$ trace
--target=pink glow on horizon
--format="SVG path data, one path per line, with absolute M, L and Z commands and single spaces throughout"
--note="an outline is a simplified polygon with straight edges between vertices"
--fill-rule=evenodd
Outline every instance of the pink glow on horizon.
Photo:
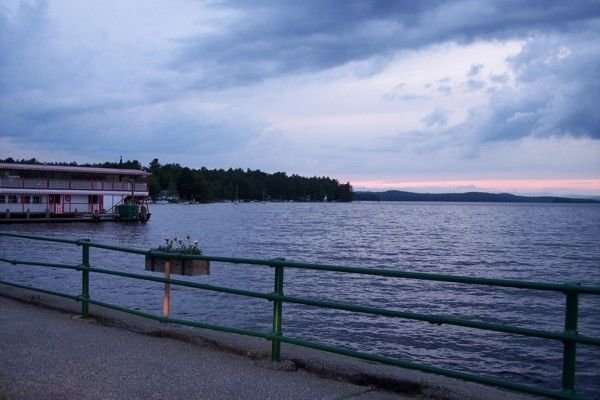
M 399 189 L 424 191 L 431 190 L 437 192 L 445 190 L 450 192 L 455 191 L 476 191 L 499 192 L 532 192 L 565 193 L 593 195 L 600 195 L 600 179 L 495 179 L 487 180 L 484 179 L 480 180 L 441 180 L 403 181 L 369 180 L 356 180 L 350 181 L 355 188 L 363 188 L 377 190 Z

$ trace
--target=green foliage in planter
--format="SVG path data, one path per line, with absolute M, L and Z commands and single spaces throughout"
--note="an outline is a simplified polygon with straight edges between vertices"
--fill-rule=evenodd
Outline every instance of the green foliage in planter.
M 198 244 L 198 240 L 192 241 L 189 235 L 188 235 L 185 240 L 176 237 L 170 238 L 165 238 L 165 244 L 159 246 L 150 250 L 155 251 L 167 253 L 189 254 L 192 255 L 202 255 L 202 251 Z

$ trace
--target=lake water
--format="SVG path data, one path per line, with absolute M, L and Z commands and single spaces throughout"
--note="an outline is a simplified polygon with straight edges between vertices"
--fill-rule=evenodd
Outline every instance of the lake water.
M 200 242 L 205 254 L 266 259 L 281 257 L 290 260 L 484 277 L 600 285 L 600 205 L 540 204 L 420 203 L 238 203 L 197 205 L 152 205 L 152 219 L 146 224 L 58 224 L 2 225 L 0 230 L 74 239 L 89 238 L 96 242 L 146 249 L 160 245 L 166 237 L 189 235 Z M 285 335 L 393 357 L 474 372 L 557 389 L 561 381 L 562 345 L 556 342 L 456 327 L 285 304 L 283 322 Z M 289 295 L 349 302 L 406 311 L 465 317 L 476 320 L 562 331 L 565 296 L 560 294 L 323 272 L 286 269 L 285 293 Z M 182 288 L 172 288 L 172 316 L 270 332 L 272 304 L 266 301 Z M 91 274 L 91 294 L 93 298 L 159 314 L 163 292 L 159 284 Z M 269 292 L 273 291 L 273 270 L 268 267 L 212 263 L 211 275 L 184 279 L 224 286 Z M 80 274 L 69 271 L 1 265 L 0 278 L 77 294 L 80 289 Z M 0 255 L 79 263 L 80 249 L 70 246 L 0 238 Z M 600 393 L 600 349 L 589 346 L 578 346 L 577 385 L 581 392 L 593 398 Z M 91 249 L 92 266 L 144 273 L 143 257 Z M 581 296 L 579 333 L 600 337 L 600 297 Z

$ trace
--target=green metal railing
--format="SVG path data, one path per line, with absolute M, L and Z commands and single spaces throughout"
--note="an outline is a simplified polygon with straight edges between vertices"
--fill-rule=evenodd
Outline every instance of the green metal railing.
M 81 302 L 81 315 L 85 318 L 89 313 L 89 303 L 103 307 L 159 321 L 267 339 L 272 342 L 271 358 L 278 362 L 281 357 L 281 343 L 293 344 L 319 350 L 450 377 L 558 399 L 585 399 L 576 393 L 576 384 L 575 380 L 577 344 L 600 347 L 600 338 L 578 334 L 578 308 L 580 295 L 600 295 L 600 286 L 583 285 L 571 283 L 562 284 L 485 278 L 399 271 L 384 269 L 366 268 L 293 262 L 280 259 L 267 260 L 206 256 L 176 255 L 182 259 L 197 259 L 234 264 L 262 265 L 274 268 L 274 290 L 270 293 L 265 293 L 198 283 L 184 280 L 172 279 L 92 267 L 90 263 L 90 248 L 95 248 L 127 253 L 172 258 L 173 254 L 133 249 L 90 242 L 86 239 L 70 240 L 0 232 L 0 236 L 76 245 L 82 248 L 81 264 L 75 265 L 0 258 L 0 262 L 16 265 L 39 266 L 81 271 L 81 294 L 76 296 L 50 290 L 0 280 L 0 284 L 37 291 L 70 299 Z M 291 303 L 338 310 L 472 328 L 481 330 L 519 335 L 557 341 L 563 343 L 562 390 L 556 390 L 470 373 L 371 354 L 284 336 L 282 332 L 283 318 L 283 303 Z M 559 332 L 470 320 L 461 318 L 393 310 L 345 303 L 288 296 L 284 295 L 284 272 L 286 268 L 347 273 L 376 276 L 510 288 L 563 293 L 566 298 L 564 321 L 564 330 Z M 264 332 L 211 324 L 156 315 L 96 300 L 89 296 L 90 273 L 96 273 L 168 284 L 273 301 L 272 332 Z

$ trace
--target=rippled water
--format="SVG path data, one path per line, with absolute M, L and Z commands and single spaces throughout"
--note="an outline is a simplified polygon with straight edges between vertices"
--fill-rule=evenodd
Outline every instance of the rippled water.
M 246 204 L 154 205 L 149 224 L 108 224 L 4 225 L 1 230 L 78 239 L 87 237 L 94 241 L 145 249 L 159 245 L 165 237 L 189 235 L 199 240 L 206 254 L 258 258 L 283 257 L 290 260 L 484 277 L 592 284 L 600 285 L 600 207 L 596 205 L 427 203 L 358 203 L 340 204 L 318 203 L 250 203 Z M 284 304 L 284 334 L 358 350 L 511 379 L 559 389 L 562 360 L 561 343 L 450 326 Z M 477 320 L 561 331 L 564 317 L 564 296 L 560 294 L 346 274 L 286 269 L 285 292 L 289 295 L 348 302 L 399 310 L 466 317 Z M 272 306 L 270 302 L 176 287 L 172 292 L 172 315 L 212 323 L 270 331 Z M 92 297 L 159 314 L 161 305 L 161 285 L 93 274 L 91 281 Z M 273 270 L 267 267 L 213 264 L 211 276 L 185 278 L 207 283 L 268 292 L 273 291 Z M 76 293 L 80 290 L 79 276 L 73 272 L 1 265 L 0 278 Z M 80 248 L 38 242 L 18 243 L 11 239 L 0 238 L 2 256 L 25 256 L 29 259 L 52 259 L 77 263 L 80 257 Z M 589 346 L 578 346 L 577 383 L 582 392 L 593 397 L 600 392 L 600 350 Z M 92 249 L 92 265 L 143 273 L 142 257 Z M 600 337 L 600 299 L 582 295 L 580 307 L 580 333 Z

